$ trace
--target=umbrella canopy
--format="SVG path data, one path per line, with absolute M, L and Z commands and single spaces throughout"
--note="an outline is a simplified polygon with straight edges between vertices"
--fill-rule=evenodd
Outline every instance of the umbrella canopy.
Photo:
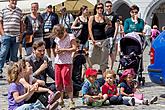
M 80 10 L 80 9 L 82 6 L 83 5 L 89 6 L 88 7 L 89 10 L 93 10 L 94 6 L 90 1 L 89 3 L 90 0 L 65 0 L 64 5 L 65 6 L 67 10 L 71 11 L 75 11 Z M 55 5 L 56 9 L 56 11 L 59 11 L 62 5 L 62 2 L 61 4 Z M 93 1 L 95 0 L 92 0 Z
M 32 2 L 38 2 L 39 3 L 39 7 L 40 9 L 44 9 L 46 7 L 46 3 L 47 5 L 48 3 L 54 5 L 60 4 L 61 3 L 67 0 L 17 0 L 18 2 L 17 1 L 17 6 L 24 11 L 29 10 L 30 10 L 30 6 Z M 7 6 L 9 1 L 7 0 L 0 0 L 0 10 L 6 7 Z

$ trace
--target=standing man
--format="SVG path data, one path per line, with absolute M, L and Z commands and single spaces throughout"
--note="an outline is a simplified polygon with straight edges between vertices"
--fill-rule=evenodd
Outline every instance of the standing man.
M 73 18 L 72 14 L 68 13 L 66 7 L 62 7 L 60 10 L 62 16 L 61 17 L 59 20 L 59 24 L 62 24 L 64 26 L 68 33 L 72 33 L 71 28 L 72 23 L 74 22 L 74 18 Z
M 47 54 L 51 59 L 51 49 L 52 47 L 53 53 L 55 56 L 55 51 L 54 53 L 55 48 L 55 44 L 54 39 L 50 38 L 50 34 L 53 28 L 53 26 L 59 23 L 58 16 L 57 14 L 52 12 L 52 6 L 51 4 L 47 4 L 46 7 L 46 12 L 42 14 L 42 16 L 44 20 L 43 28 L 44 40 L 46 44 L 46 48 L 45 46 L 47 53 Z
M 151 36 L 151 26 L 146 23 L 148 22 L 145 22 L 145 24 L 143 32 L 145 36 L 145 46 L 149 46 L 150 48 L 151 42 L 150 43 Z
M 111 26 L 107 26 L 106 33 L 107 38 L 110 40 L 110 48 L 109 46 L 110 51 L 109 52 L 111 60 L 111 64 L 110 68 L 113 69 L 114 62 L 116 58 L 115 53 L 116 49 L 115 48 L 116 42 L 116 38 L 118 31 L 118 25 L 119 27 L 118 22 L 118 17 L 112 10 L 112 3 L 111 1 L 107 1 L 105 2 L 105 6 L 106 12 L 105 10 L 104 16 L 105 16 L 107 17 L 109 22 L 110 22 Z
M 6 60 L 6 57 L 9 50 L 10 52 L 10 57 L 11 61 L 16 62 L 18 60 L 17 57 L 18 50 L 19 46 L 19 40 L 21 35 L 22 29 L 22 21 L 21 23 L 22 15 L 22 10 L 20 8 L 16 7 L 17 3 L 17 0 L 9 0 L 9 2 L 8 6 L 0 11 L 0 33 L 2 38 L 0 54 L 0 78 L 3 78 L 2 73 L 4 71 L 2 71 L 4 64 Z

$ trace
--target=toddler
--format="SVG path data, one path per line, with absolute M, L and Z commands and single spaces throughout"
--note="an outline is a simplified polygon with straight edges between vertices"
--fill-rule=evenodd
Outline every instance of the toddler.
M 102 94 L 106 96 L 107 100 L 109 100 L 110 104 L 114 104 L 114 105 L 118 104 L 122 104 L 123 98 L 122 100 L 122 96 L 120 96 L 118 92 L 117 87 L 114 82 L 115 82 L 116 76 L 115 72 L 112 70 L 108 70 L 110 71 L 106 71 L 105 74 L 105 81 L 106 81 L 104 85 L 102 87 Z
M 88 105 L 91 106 L 102 106 L 102 101 L 103 103 L 106 99 L 106 95 L 102 95 L 100 88 L 99 81 L 98 83 L 96 79 L 97 77 L 97 71 L 95 69 L 89 68 L 88 68 L 85 73 L 86 74 L 86 78 L 87 78 L 83 85 L 82 89 L 83 99 L 83 103 Z
M 149 103 L 149 101 L 147 100 L 142 99 L 144 98 L 140 98 L 140 99 L 135 96 L 135 93 L 138 86 L 138 84 L 133 82 L 135 75 L 134 69 L 126 69 L 122 74 L 122 76 L 120 78 L 120 83 L 121 81 L 120 86 L 120 93 L 123 97 L 123 103 L 127 105 L 130 105 L 134 106 L 136 104 L 141 104 L 148 105 Z M 157 95 L 156 97 L 154 97 L 150 100 L 150 104 L 152 104 L 158 100 L 158 99 Z

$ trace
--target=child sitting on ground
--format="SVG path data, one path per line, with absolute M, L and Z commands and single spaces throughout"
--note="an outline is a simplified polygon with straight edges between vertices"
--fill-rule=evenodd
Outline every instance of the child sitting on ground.
M 32 67 L 29 62 L 24 59 L 20 60 L 20 63 L 22 67 L 22 75 L 24 76 L 19 81 L 27 89 L 29 86 L 30 88 L 34 88 L 35 87 L 36 90 L 32 97 L 30 97 L 30 100 L 27 101 L 28 104 L 30 102 L 31 103 L 31 102 L 34 102 L 35 100 L 40 100 L 44 106 L 47 106 L 47 109 L 51 105 L 53 104 L 54 108 L 57 108 L 58 105 L 58 102 L 57 101 L 60 98 L 60 95 L 61 95 L 60 92 L 58 91 L 55 94 L 51 90 L 45 87 L 45 82 L 42 80 L 37 79 L 32 76 L 33 71 L 32 71 Z M 43 99 L 42 97 L 44 97 Z M 50 98 L 48 99 L 48 97 Z M 32 100 L 32 101 L 29 101 Z M 45 100 L 44 100 L 45 99 Z M 44 100 L 44 101 L 43 100 Z
M 8 91 L 8 105 L 9 105 L 8 109 L 11 110 L 37 110 L 35 109 L 44 110 L 54 110 L 56 106 L 53 104 L 55 103 L 51 104 L 47 109 L 38 99 L 36 102 L 32 103 L 25 104 L 25 100 L 26 102 L 34 93 L 35 91 L 36 93 L 37 87 L 33 85 L 30 89 L 30 85 L 27 89 L 25 93 L 25 89 L 23 85 L 19 82 L 22 77 L 23 79 L 23 74 L 21 62 L 17 62 L 19 63 L 15 63 L 9 68 L 8 73 L 8 81 L 10 84 Z
M 123 103 L 127 105 L 131 105 L 134 106 L 136 104 L 141 104 L 148 105 L 149 103 L 149 101 L 148 100 L 144 100 L 142 96 L 140 97 L 142 98 L 138 97 L 137 97 L 136 93 L 135 93 L 138 86 L 138 84 L 133 82 L 135 75 L 134 69 L 126 69 L 122 74 L 122 76 L 120 78 L 120 93 L 123 97 Z M 154 97 L 150 100 L 150 104 L 152 104 L 158 100 L 158 99 L 157 95 L 156 97 Z
M 106 81 L 102 87 L 102 94 L 106 96 L 107 100 L 109 100 L 109 103 L 114 105 L 121 104 L 122 104 L 123 98 L 122 100 L 122 96 L 120 96 L 118 92 L 117 87 L 114 82 L 115 82 L 116 76 L 115 72 L 113 70 L 109 70 L 105 72 L 105 81 Z
M 25 94 L 25 89 L 22 84 L 19 83 L 20 78 L 22 78 L 22 76 L 21 67 L 17 64 L 16 63 L 14 64 L 9 68 L 8 73 L 8 81 L 10 85 L 9 84 L 8 95 L 8 110 L 35 110 L 31 108 L 34 108 L 35 106 L 35 109 L 40 109 L 44 109 L 44 107 L 39 101 L 34 103 L 28 104 L 23 103 L 27 100 L 28 100 L 29 96 L 32 96 L 35 91 L 35 88 L 31 89 L 30 88 L 29 86 L 26 93 Z
M 97 70 L 90 68 L 88 68 L 85 73 L 86 74 L 86 78 L 87 78 L 84 84 L 83 85 L 82 89 L 83 99 L 83 103 L 88 105 L 89 106 L 102 106 L 102 101 L 103 103 L 106 99 L 106 97 L 101 93 L 99 84 L 96 80 L 97 76 Z

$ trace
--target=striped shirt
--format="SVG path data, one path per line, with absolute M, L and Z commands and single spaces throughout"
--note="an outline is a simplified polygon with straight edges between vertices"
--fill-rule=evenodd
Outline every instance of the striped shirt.
M 22 17 L 22 10 L 17 7 L 14 9 L 12 9 L 7 6 L 7 7 L 1 10 L 0 13 L 0 21 L 2 21 L 3 25 L 4 33 L 7 35 L 13 36 L 17 36 L 20 35 L 20 24 Z

